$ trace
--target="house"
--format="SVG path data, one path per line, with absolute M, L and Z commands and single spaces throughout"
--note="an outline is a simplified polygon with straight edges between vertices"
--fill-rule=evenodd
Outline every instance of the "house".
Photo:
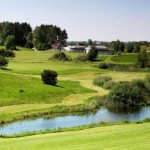
M 87 46 L 67 46 L 69 47 L 64 47 L 65 50 L 70 52 L 77 53 L 88 53 L 90 51 L 91 47 L 92 46 L 85 47 Z M 112 55 L 113 53 L 113 51 L 109 50 L 108 47 L 104 46 L 95 46 L 97 49 L 99 53 L 99 54 L 108 55 Z
M 64 47 L 65 50 L 73 53 L 86 53 L 86 47 L 84 46 L 67 46 L 69 47 Z
M 63 44 L 62 44 L 59 42 L 55 42 L 52 46 L 53 49 L 58 50 L 63 50 L 64 48 Z

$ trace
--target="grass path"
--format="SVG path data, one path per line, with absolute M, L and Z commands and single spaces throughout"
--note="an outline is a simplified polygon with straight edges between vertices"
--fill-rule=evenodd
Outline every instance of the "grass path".
M 84 103 L 84 101 L 92 97 L 97 96 L 103 96 L 107 94 L 108 92 L 108 90 L 106 90 L 100 87 L 94 86 L 91 81 L 86 81 L 88 82 L 84 81 L 81 81 L 80 84 L 82 86 L 96 91 L 96 93 L 90 93 L 78 94 L 74 94 L 70 95 L 63 100 L 62 103 L 63 104 L 67 105 L 70 104 L 68 105 L 76 104 L 80 104 Z
M 20 138 L 6 139 L 0 139 L 0 150 L 32 150 L 86 150 L 101 150 L 99 149 L 108 150 L 149 150 L 150 148 L 150 141 L 149 143 L 150 135 L 150 123 L 147 123 L 143 124 L 139 124 L 119 125 L 103 127 L 99 127 L 90 129 L 88 129 L 77 131 L 72 131 L 60 133 L 55 133 L 25 137 Z

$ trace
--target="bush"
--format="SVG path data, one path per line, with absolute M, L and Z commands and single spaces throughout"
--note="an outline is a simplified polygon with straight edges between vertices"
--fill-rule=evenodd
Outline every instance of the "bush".
M 148 55 L 146 51 L 146 49 L 145 51 L 144 49 L 140 51 L 137 56 L 136 65 L 138 68 L 146 68 L 150 67 L 150 63 Z
M 108 106 L 109 105 L 117 107 L 116 106 L 122 107 L 135 106 L 141 105 L 146 103 L 145 98 L 145 94 L 143 94 L 142 86 L 143 88 L 143 83 L 140 82 L 142 81 L 136 81 L 135 83 L 135 81 L 131 83 L 124 82 L 120 84 L 118 84 L 115 86 L 114 87 L 110 92 L 107 97 Z
M 100 76 L 96 77 L 93 81 L 93 84 L 97 86 L 101 86 L 101 87 L 107 82 L 112 80 L 112 78 L 107 76 Z
M 109 66 L 104 62 L 100 62 L 99 67 L 101 69 L 107 69 Z
M 15 57 L 15 53 L 11 50 L 0 49 L 0 56 L 6 57 L 9 58 L 14 58 Z
M 56 85 L 57 83 L 57 76 L 58 76 L 57 72 L 50 70 L 45 70 L 41 73 L 41 77 L 44 83 L 50 85 Z
M 109 90 L 113 88 L 117 83 L 115 81 L 109 80 L 111 81 L 106 82 L 103 86 L 104 89 Z
M 85 62 L 89 59 L 88 58 L 86 54 L 84 55 L 85 54 L 81 54 L 77 56 L 74 61 L 77 62 Z
M 7 66 L 8 65 L 8 61 L 5 57 L 1 56 L 0 57 L 0 68 L 3 68 Z
M 52 57 L 54 59 L 59 60 L 68 61 L 69 59 L 69 57 L 63 52 L 59 51 L 55 53 Z

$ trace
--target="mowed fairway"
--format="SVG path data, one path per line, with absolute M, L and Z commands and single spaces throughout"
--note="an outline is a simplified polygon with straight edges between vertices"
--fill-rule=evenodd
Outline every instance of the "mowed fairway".
M 150 135 L 150 123 L 145 123 L 143 124 L 138 124 L 122 125 L 118 125 L 106 127 L 100 127 L 78 131 L 73 131 L 58 133 L 54 133 L 41 135 L 37 135 L 33 136 L 20 138 L 4 139 L 0 139 L 0 150 L 54 150 L 101 150 L 99 149 L 108 150 L 149 150 L 150 148 L 150 141 L 149 143 Z

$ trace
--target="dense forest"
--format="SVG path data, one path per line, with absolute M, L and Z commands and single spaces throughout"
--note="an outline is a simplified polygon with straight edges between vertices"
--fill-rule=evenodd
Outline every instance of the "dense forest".
M 63 30 L 59 27 L 52 25 L 44 25 L 36 26 L 36 27 L 33 31 L 31 25 L 25 22 L 26 23 L 22 23 L 16 22 L 15 23 L 9 22 L 1 22 L 0 25 L 0 45 L 2 46 L 6 46 L 6 49 L 15 49 L 15 45 L 29 48 L 33 48 L 34 47 L 40 50 L 43 50 L 50 49 L 53 43 L 59 42 L 64 45 L 65 44 L 68 37 L 66 30 Z

